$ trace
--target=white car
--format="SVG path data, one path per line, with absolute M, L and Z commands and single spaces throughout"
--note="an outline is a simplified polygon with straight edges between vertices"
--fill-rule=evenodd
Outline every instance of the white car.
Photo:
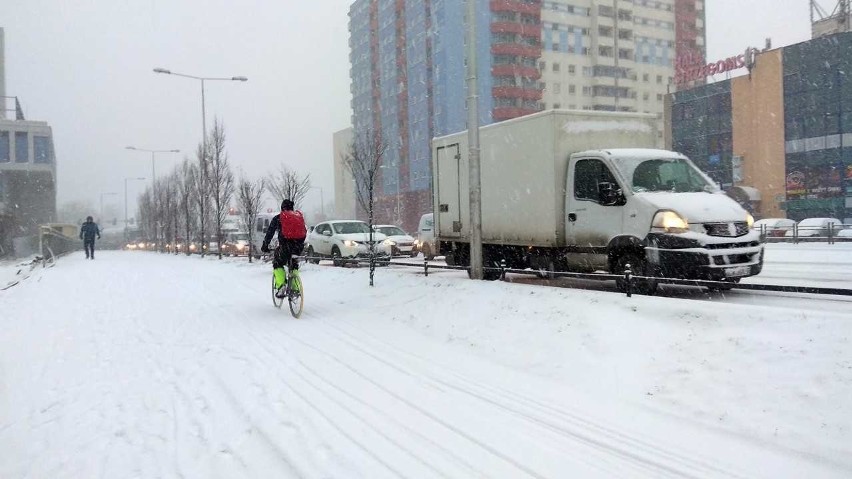
M 370 227 L 365 222 L 357 220 L 341 220 L 320 223 L 316 225 L 306 239 L 306 254 L 310 257 L 327 257 L 332 259 L 335 265 L 342 265 L 345 259 L 369 258 Z M 391 246 L 386 241 L 386 236 L 378 232 L 372 233 L 376 253 L 380 256 L 391 256 Z M 319 263 L 317 258 L 313 263 Z
M 797 236 L 801 238 L 808 237 L 827 237 L 829 234 L 829 226 L 833 228 L 832 234 L 834 235 L 843 229 L 843 224 L 839 219 L 833 218 L 808 218 L 799 222 L 796 227 L 796 231 L 790 230 L 785 233 L 785 237 L 790 237 Z
M 391 252 L 392 256 L 398 256 L 402 255 L 411 256 L 416 256 L 417 252 L 414 246 L 415 239 L 397 226 L 393 225 L 373 225 L 374 230 L 383 234 L 387 237 L 385 241 L 391 248 Z
M 753 229 L 769 237 L 783 237 L 787 231 L 792 231 L 793 227 L 796 223 L 794 220 L 783 218 L 764 218 L 755 222 L 752 228 Z

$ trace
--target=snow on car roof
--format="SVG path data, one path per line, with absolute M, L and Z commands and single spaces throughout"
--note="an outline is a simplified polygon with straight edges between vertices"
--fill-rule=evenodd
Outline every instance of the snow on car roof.
M 680 153 L 667 150 L 644 148 L 615 148 L 613 149 L 605 149 L 589 150 L 576 153 L 576 155 L 583 155 L 591 153 L 607 155 L 611 157 L 629 157 L 655 159 L 675 159 L 686 157 Z

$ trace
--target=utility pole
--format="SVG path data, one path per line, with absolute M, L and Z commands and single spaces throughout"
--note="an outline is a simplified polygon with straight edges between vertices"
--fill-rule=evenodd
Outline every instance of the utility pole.
M 468 49 L 467 60 L 468 120 L 469 166 L 470 243 L 470 278 L 483 280 L 482 220 L 481 215 L 481 194 L 479 128 L 477 73 L 476 37 L 476 0 L 467 0 L 467 17 L 468 21 L 467 36 L 467 45 Z

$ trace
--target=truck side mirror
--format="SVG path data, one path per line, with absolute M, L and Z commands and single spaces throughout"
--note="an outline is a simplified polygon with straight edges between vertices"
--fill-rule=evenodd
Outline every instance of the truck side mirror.
M 616 184 L 609 182 L 598 182 L 599 202 L 604 206 L 614 206 L 620 203 L 622 196 Z

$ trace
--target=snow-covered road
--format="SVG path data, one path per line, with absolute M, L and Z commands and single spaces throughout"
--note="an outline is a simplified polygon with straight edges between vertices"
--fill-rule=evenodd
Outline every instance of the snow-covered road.
M 673 298 L 628 298 L 610 293 L 473 282 L 451 275 L 424 277 L 387 268 L 379 272 L 376 288 L 367 288 L 366 270 L 305 266 L 306 311 L 299 321 L 270 305 L 268 266 L 131 252 L 100 252 L 96 262 L 69 256 L 0 296 L 0 478 L 156 477 L 460 477 L 849 477 L 852 473 L 852 312 L 696 302 Z

